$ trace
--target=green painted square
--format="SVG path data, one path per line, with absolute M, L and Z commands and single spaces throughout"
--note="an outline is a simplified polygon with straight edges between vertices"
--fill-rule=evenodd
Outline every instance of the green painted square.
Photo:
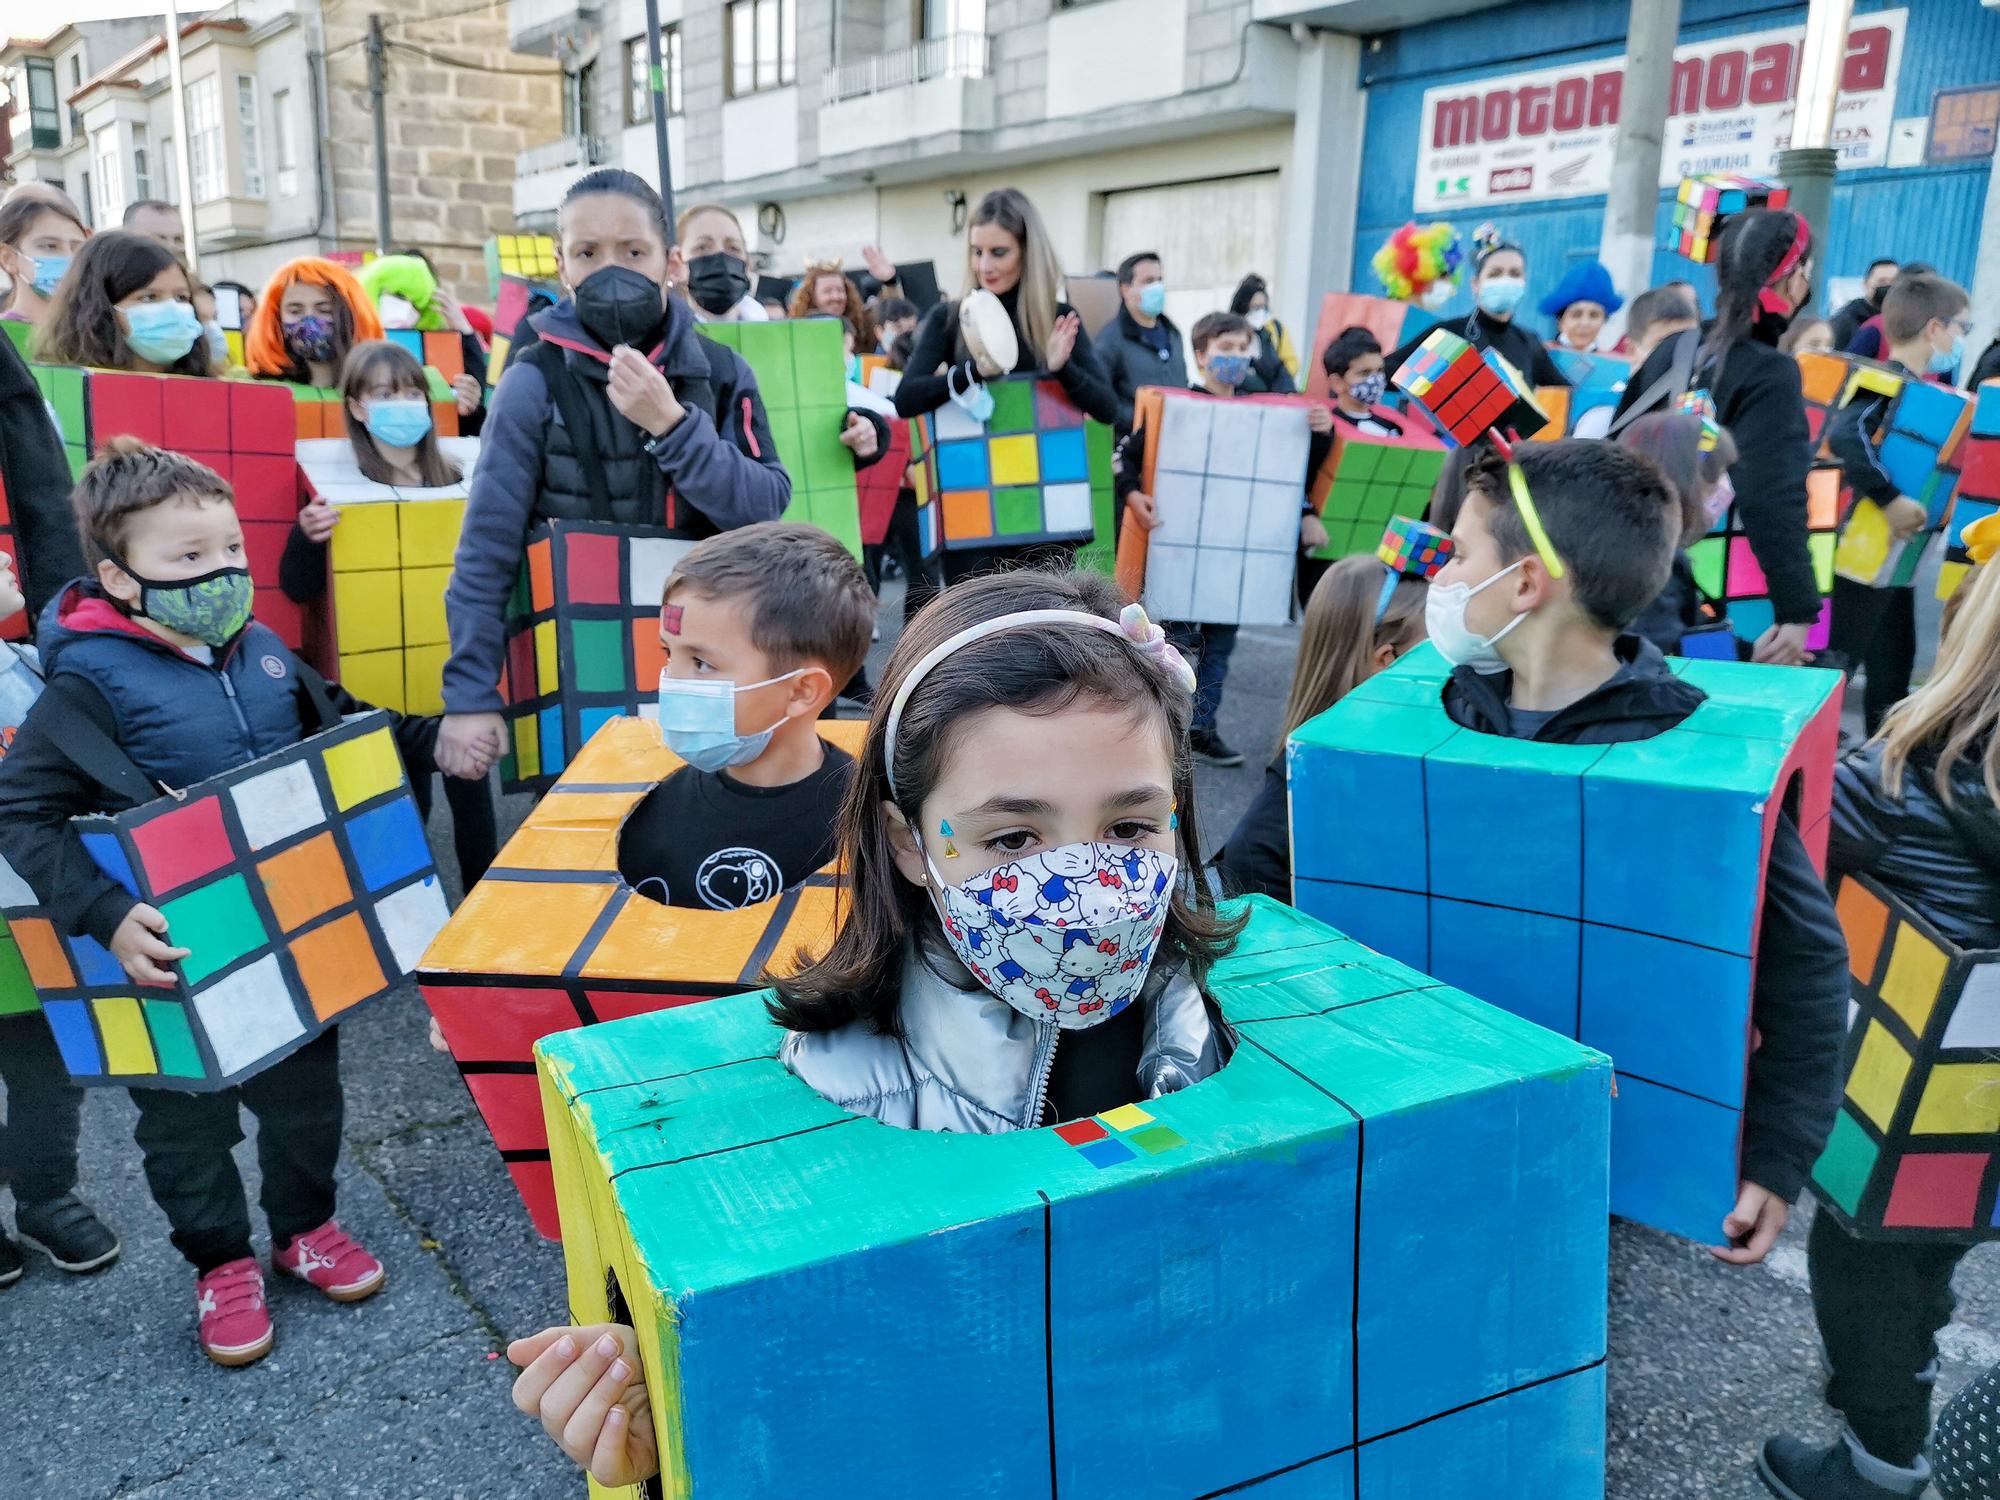
M 795 489 L 789 506 L 784 514 L 784 520 L 814 525 L 834 536 L 858 561 L 862 555 L 858 512 L 852 492 L 799 490 Z
M 846 399 L 846 356 L 839 322 L 811 320 L 788 324 L 795 336 L 792 354 L 796 400 L 800 406 L 844 406 Z
M 1826 1147 L 1813 1170 L 1813 1178 L 1818 1187 L 1851 1217 L 1857 1216 L 1881 1150 L 1863 1127 L 1844 1108 L 1837 1117 Z
M 1833 587 L 1834 567 L 1834 557 L 1837 541 L 1836 533 L 1828 531 L 1808 533 L 1808 547 L 1813 563 L 1817 588 L 1823 594 L 1830 593 Z
M 206 1072 L 199 1049 L 192 1035 L 183 1005 L 178 1001 L 146 999 L 141 1002 L 162 1076 L 201 1078 Z
M 161 910 L 167 921 L 170 942 L 192 951 L 180 964 L 188 985 L 194 985 L 234 963 L 238 959 L 267 943 L 268 935 L 252 901 L 243 874 L 239 872 L 162 905 Z
M 1115 577 L 1115 553 L 1111 540 L 1115 505 L 1112 493 L 1108 487 L 1094 487 L 1092 493 L 1093 537 L 1078 548 L 1075 558 L 1076 567 L 1108 577 Z
M 16 321 L 8 321 L 0 324 L 15 346 L 16 351 L 23 361 L 30 359 L 30 344 L 35 325 L 31 323 Z
M 524 619 L 531 613 L 531 585 L 528 565 L 524 557 L 509 598 L 507 612 L 510 617 Z
M 784 324 L 745 325 L 740 352 L 755 374 L 759 391 L 767 411 L 790 410 L 796 407 L 799 399 L 792 358 L 792 343 Z
M 1016 487 L 995 490 L 993 498 L 996 537 L 1003 537 L 1038 534 L 1044 529 L 1042 515 L 1042 494 L 1038 488 Z
M 1187 1144 L 1185 1138 L 1169 1126 L 1157 1123 L 1123 1137 L 1125 1141 L 1151 1155 L 1157 1155 Z
M 698 331 L 701 336 L 716 344 L 741 352 L 742 345 L 741 330 L 751 325 L 732 322 L 701 324 Z
M 436 402 L 454 399 L 454 395 L 451 385 L 435 367 L 425 365 L 424 372 L 430 401 Z
M 1093 485 L 1112 483 L 1111 465 L 1114 443 L 1114 431 L 1108 424 L 1086 420 L 1085 432 L 1090 478 Z
M 798 415 L 800 467 L 792 470 L 795 482 L 799 482 L 803 470 L 803 482 L 810 489 L 838 489 L 844 484 L 850 491 L 854 489 L 856 470 L 853 452 L 840 442 L 840 434 L 846 424 L 847 410 L 844 406 L 801 406 Z
M 1704 594 L 1712 598 L 1723 597 L 1728 540 L 1721 536 L 1708 536 L 1694 543 L 1687 551 L 1696 584 Z
M 45 396 L 56 414 L 65 445 L 71 448 L 73 467 L 75 452 L 87 450 L 90 442 L 90 431 L 84 371 L 69 367 L 48 367 L 50 371 Z
M 39 1000 L 17 945 L 6 928 L 4 921 L 0 921 L 0 1016 L 23 1014 L 39 1010 Z
M 620 694 L 630 687 L 630 671 L 626 657 L 627 626 L 621 620 L 574 620 L 569 623 L 570 671 L 564 675 L 582 692 L 597 694 Z
M 993 382 L 986 387 L 994 396 L 994 411 L 987 425 L 990 433 L 997 434 L 1031 431 L 1035 425 L 1034 382 L 1026 379 L 1009 379 Z
M 69 445 L 64 448 L 73 482 L 80 482 L 84 472 L 88 468 L 90 457 L 87 450 L 81 446 Z
M 797 409 L 790 407 L 781 410 L 771 409 L 767 404 L 766 413 L 778 459 L 785 466 L 795 485 L 802 483 L 800 473 L 795 466 L 799 464 L 801 452 L 801 435 Z

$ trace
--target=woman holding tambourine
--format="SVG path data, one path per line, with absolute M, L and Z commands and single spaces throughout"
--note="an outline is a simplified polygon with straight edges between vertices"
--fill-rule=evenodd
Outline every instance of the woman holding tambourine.
M 1072 402 L 1090 418 L 1110 424 L 1117 419 L 1116 398 L 1074 309 L 1057 297 L 1061 274 L 1053 246 L 1032 203 L 1018 189 L 1001 188 L 984 196 L 969 223 L 967 289 L 961 301 L 935 306 L 920 325 L 907 369 L 894 397 L 898 414 L 906 419 L 928 414 L 953 400 L 982 423 L 992 412 L 992 397 L 984 382 L 1012 373 L 1043 372 L 1059 382 Z M 942 558 L 946 584 L 1012 561 L 1059 568 L 1068 567 L 1077 544 L 1043 544 L 946 551 Z

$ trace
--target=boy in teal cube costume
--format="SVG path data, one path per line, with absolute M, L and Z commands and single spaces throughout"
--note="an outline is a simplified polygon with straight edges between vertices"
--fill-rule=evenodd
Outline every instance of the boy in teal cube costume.
M 1266 898 L 1250 899 L 1250 924 L 1209 985 L 1239 1044 L 1221 1072 L 1179 1093 L 1058 1126 L 989 1136 L 898 1129 L 840 1110 L 786 1070 L 760 994 L 550 1036 L 538 1048 L 568 1256 L 572 1316 L 635 1323 L 670 1496 L 873 1494 L 1140 1500 L 1230 1491 L 1347 1498 L 1516 1492 L 1561 1500 L 1602 1494 L 1607 1060 L 1432 981 Z M 894 1436 L 856 1413 L 889 1413 Z

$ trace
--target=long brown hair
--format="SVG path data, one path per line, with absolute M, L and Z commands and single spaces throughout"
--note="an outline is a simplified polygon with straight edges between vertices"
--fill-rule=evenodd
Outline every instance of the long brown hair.
M 1424 612 L 1428 586 L 1422 578 L 1399 578 L 1379 619 L 1375 618 L 1385 577 L 1384 564 L 1370 555 L 1344 557 L 1326 570 L 1314 587 L 1305 608 L 1297 660 L 1278 742 L 1279 750 L 1296 729 L 1343 698 L 1371 674 L 1374 653 L 1386 644 L 1400 652 L 1425 639 Z
M 965 581 L 935 598 L 904 631 L 875 691 L 873 715 L 839 820 L 839 853 L 848 881 L 837 902 L 837 932 L 827 952 L 791 976 L 766 976 L 778 993 L 770 1008 L 776 1022 L 795 1031 L 829 1030 L 860 1019 L 884 1034 L 900 1034 L 899 1007 L 907 936 L 926 933 L 938 920 L 927 892 L 901 876 L 885 803 L 894 803 L 912 829 L 920 826 L 922 804 L 941 778 L 956 735 L 973 716 L 992 707 L 1048 716 L 1082 699 L 1152 712 L 1174 747 L 1173 781 L 1178 813 L 1176 848 L 1181 870 L 1161 945 L 1162 960 L 1183 959 L 1197 984 L 1232 943 L 1242 921 L 1219 918 L 1203 881 L 1192 760 L 1186 743 L 1193 698 L 1132 645 L 1110 633 L 1068 626 L 1007 630 L 973 641 L 937 664 L 911 696 L 899 722 L 893 794 L 885 768 L 886 715 L 905 677 L 933 649 L 969 626 L 1023 610 L 1069 609 L 1117 619 L 1123 602 L 1112 582 L 1093 574 L 1014 570 Z
M 1736 444 L 1727 428 L 1715 427 L 1713 446 L 1705 452 L 1701 446 L 1706 425 L 1699 416 L 1682 412 L 1658 412 L 1636 419 L 1618 436 L 1621 443 L 1653 460 L 1677 492 L 1682 510 L 1681 547 L 1691 546 L 1711 529 L 1712 522 L 1705 505 L 1706 498 L 1739 457 Z
M 194 281 L 173 251 L 146 237 L 123 231 L 108 231 L 89 238 L 52 297 L 34 341 L 36 358 L 45 363 L 119 370 L 129 369 L 134 356 L 123 335 L 117 304 L 169 268 L 180 268 L 187 282 L 191 303 Z M 187 354 L 167 368 L 167 373 L 202 376 L 213 373 L 207 339 L 198 336 Z
M 372 339 L 353 346 L 343 369 L 340 386 L 344 413 L 348 402 L 364 401 L 368 386 L 379 371 L 387 370 L 391 387 L 398 394 L 409 392 L 430 399 L 425 372 L 414 356 L 396 342 Z M 441 453 L 434 424 L 414 448 L 423 486 L 437 488 L 458 484 L 464 478 L 461 466 Z M 347 413 L 346 428 L 362 475 L 373 482 L 392 485 L 400 483 L 366 426 Z
M 846 289 L 845 309 L 841 317 L 853 340 L 855 353 L 869 353 L 875 349 L 878 340 L 875 324 L 858 285 L 836 262 L 808 264 L 790 299 L 788 313 L 793 320 L 822 315 L 816 304 L 816 283 L 822 277 L 840 277 Z
M 1934 784 L 1947 807 L 1954 802 L 1950 776 L 1960 758 L 1970 755 L 1980 758 L 1986 795 L 2000 805 L 2000 563 L 1990 561 L 1977 567 L 1960 588 L 1932 672 L 1924 684 L 1890 710 L 1875 737 L 1882 745 L 1882 783 L 1891 796 L 1899 798 L 1905 770 L 1920 751 L 1937 753 Z

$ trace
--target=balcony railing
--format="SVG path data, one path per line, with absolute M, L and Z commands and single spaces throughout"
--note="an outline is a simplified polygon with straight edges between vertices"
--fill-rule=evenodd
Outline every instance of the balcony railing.
M 982 78 L 988 76 L 990 50 L 988 34 L 981 32 L 959 32 L 922 41 L 900 50 L 861 58 L 826 71 L 822 82 L 822 103 L 828 105 L 938 78 Z

